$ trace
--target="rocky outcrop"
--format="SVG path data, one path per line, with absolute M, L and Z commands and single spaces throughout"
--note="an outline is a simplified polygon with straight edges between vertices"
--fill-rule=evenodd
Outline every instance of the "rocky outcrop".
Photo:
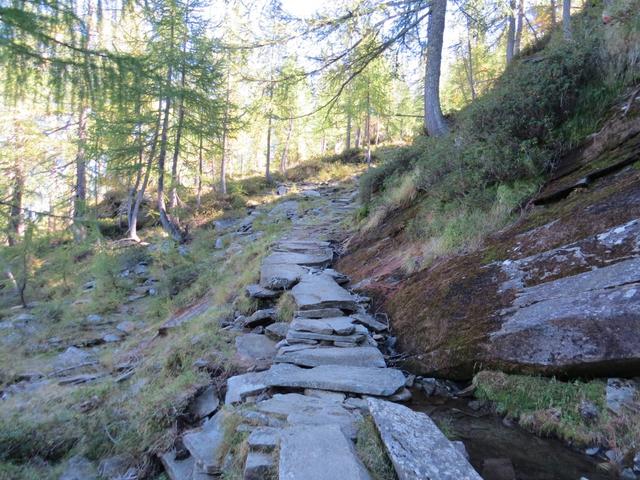
M 640 368 L 640 192 L 640 170 L 636 167 L 640 148 L 640 118 L 637 111 L 626 119 L 614 119 L 586 145 L 559 162 L 559 170 L 517 222 L 487 239 L 481 249 L 437 260 L 423 270 L 407 275 L 403 269 L 407 256 L 421 252 L 405 229 L 408 220 L 417 214 L 412 207 L 396 212 L 377 229 L 351 239 L 348 253 L 336 267 L 347 274 L 388 313 L 398 339 L 397 346 L 407 358 L 407 367 L 422 375 L 469 378 L 477 365 L 511 371 L 560 375 L 631 375 Z

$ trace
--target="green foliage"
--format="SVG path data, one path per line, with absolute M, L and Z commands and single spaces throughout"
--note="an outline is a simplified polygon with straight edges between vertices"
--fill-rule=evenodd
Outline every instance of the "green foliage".
M 92 262 L 91 271 L 96 283 L 93 293 L 90 308 L 94 313 L 105 313 L 113 311 L 123 304 L 133 287 L 132 282 L 122 274 L 124 267 L 121 259 L 117 252 L 103 248 L 98 250 Z

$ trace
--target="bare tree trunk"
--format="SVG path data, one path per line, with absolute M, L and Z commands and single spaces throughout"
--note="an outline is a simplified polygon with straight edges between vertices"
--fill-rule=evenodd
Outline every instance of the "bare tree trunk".
M 268 183 L 272 181 L 270 170 L 271 156 L 271 147 L 272 125 L 272 110 L 273 88 L 273 82 L 269 87 L 269 103 L 268 122 L 267 135 L 266 158 L 266 166 L 265 177 Z
M 18 160 L 15 165 L 14 169 L 13 188 L 9 218 L 7 236 L 9 246 L 15 246 L 24 235 L 25 229 L 23 201 L 25 184 L 25 177 L 22 165 Z
M 128 218 L 128 227 L 129 237 L 136 241 L 140 241 L 137 232 L 138 217 L 140 209 L 149 180 L 152 169 L 153 161 L 157 147 L 162 111 L 162 102 L 160 99 L 158 107 L 158 111 L 151 148 L 145 168 L 144 177 L 142 181 L 142 184 L 137 190 L 134 203 Z
M 449 129 L 442 113 L 439 96 L 443 38 L 445 23 L 447 0 L 433 0 L 428 24 L 427 35 L 427 58 L 425 71 L 424 100 L 424 117 L 425 129 L 430 136 L 441 136 L 447 134 Z
M 371 111 L 370 86 L 370 82 L 368 82 L 367 93 L 367 104 L 366 127 L 366 141 L 367 145 L 366 157 L 367 164 L 370 168 L 371 162 Z
M 225 95 L 225 110 L 223 123 L 221 160 L 220 167 L 220 187 L 222 195 L 226 195 L 227 191 L 226 180 L 227 147 L 227 141 L 229 126 L 229 116 L 230 84 L 230 68 L 227 66 L 226 90 Z
M 203 135 L 201 132 L 199 135 L 199 146 L 198 167 L 197 186 L 196 205 L 196 209 L 200 209 L 201 205 L 202 184 L 203 168 Z
M 515 40 L 516 22 L 515 18 L 516 0 L 510 0 L 509 5 L 509 13 L 507 19 L 507 32 L 506 55 L 506 63 L 509 64 L 512 62 L 514 56 L 515 50 Z
M 289 118 L 288 127 L 286 140 L 284 146 L 281 158 L 280 167 L 280 172 L 284 175 L 287 169 L 287 162 L 289 150 L 290 143 L 293 129 L 293 118 Z
M 563 0 L 562 21 L 563 35 L 565 40 L 572 40 L 571 17 L 571 0 Z
M 186 66 L 183 60 L 180 73 L 181 77 L 180 84 L 181 88 L 180 101 L 178 109 L 178 119 L 175 144 L 172 161 L 171 180 L 171 187 L 169 207 L 172 210 L 176 208 L 178 204 L 178 197 L 177 188 L 179 180 L 178 177 L 178 164 L 180 145 L 184 120 L 184 94 Z M 186 50 L 186 40 L 183 44 L 182 53 L 184 57 Z
M 356 148 L 360 148 L 361 144 L 361 129 L 359 125 L 358 126 L 356 130 L 356 135 L 355 146 Z
M 557 22 L 556 9 L 557 7 L 556 0 L 550 0 L 550 4 L 551 22 L 552 29 L 555 28 Z
M 73 207 L 74 231 L 74 236 L 77 242 L 83 240 L 86 236 L 86 230 L 83 223 L 86 212 L 86 150 L 85 152 L 86 144 L 88 107 L 84 101 L 83 101 L 80 107 L 77 132 L 78 140 L 78 146 L 75 159 L 76 169 L 76 175 L 74 201 Z
M 350 110 L 349 110 L 347 114 L 347 119 L 346 136 L 345 149 L 350 151 L 351 147 L 352 119 L 352 114 Z
M 518 0 L 517 15 L 514 47 L 514 51 L 515 55 L 520 53 L 524 23 L 524 0 Z

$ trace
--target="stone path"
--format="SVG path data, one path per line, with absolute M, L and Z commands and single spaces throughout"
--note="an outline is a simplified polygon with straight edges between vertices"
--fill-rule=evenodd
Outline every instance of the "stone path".
M 338 222 L 354 210 L 353 195 L 334 198 L 326 188 L 306 197 L 318 198 L 321 205 L 302 217 L 296 215 L 297 208 L 288 201 L 280 203 L 273 211 L 285 210 L 294 223 L 292 230 L 278 242 L 263 262 L 259 284 L 246 287 L 247 294 L 265 304 L 275 304 L 284 291 L 289 291 L 298 309 L 291 323 L 276 322 L 277 316 L 273 309 L 260 310 L 249 318 L 239 317 L 230 328 L 244 331 L 236 340 L 237 354 L 243 365 L 254 370 L 228 379 L 224 407 L 198 429 L 183 434 L 182 443 L 191 455 L 180 461 L 172 451 L 160 457 L 168 475 L 173 480 L 212 478 L 231 464 L 223 440 L 230 424 L 239 432 L 248 432 L 248 449 L 243 474 L 245 480 L 276 478 L 283 480 L 369 480 L 371 476 L 357 455 L 354 443 L 363 418 L 371 413 L 400 479 L 473 479 L 480 478 L 453 445 L 424 414 L 416 414 L 406 407 L 382 399 L 408 399 L 407 380 L 401 371 L 388 367 L 375 339 L 384 342 L 387 325 L 367 313 L 367 299 L 351 293 L 346 287 L 350 279 L 330 268 L 335 254 L 329 242 Z M 225 420 L 236 416 L 236 423 Z

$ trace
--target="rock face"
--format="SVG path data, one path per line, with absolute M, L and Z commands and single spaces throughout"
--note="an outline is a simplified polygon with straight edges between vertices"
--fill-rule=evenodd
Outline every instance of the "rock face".
M 640 184 L 640 171 L 629 166 L 620 171 L 612 168 L 609 174 L 589 177 L 595 171 L 636 159 L 640 153 L 640 123 L 637 117 L 612 120 L 593 140 L 593 144 L 578 150 L 559 162 L 562 167 L 516 223 L 489 237 L 479 250 L 455 255 L 409 275 L 402 271 L 402 256 L 412 248 L 411 237 L 405 226 L 417 213 L 414 206 L 397 212 L 373 231 L 364 233 L 350 241 L 350 251 L 338 262 L 336 269 L 349 275 L 354 283 L 369 279 L 363 288 L 389 316 L 398 338 L 397 349 L 411 356 L 406 366 L 418 374 L 426 376 L 470 378 L 474 365 L 517 372 L 559 375 L 634 376 L 640 367 Z M 577 191 L 572 187 L 587 177 L 594 179 Z
M 447 439 L 428 416 L 422 413 L 413 412 L 409 408 L 393 403 L 368 397 L 369 410 L 398 476 L 399 480 L 429 479 L 436 480 L 483 480 L 452 442 Z
M 356 455 L 352 444 L 336 425 L 320 425 L 318 426 L 304 426 L 287 428 L 282 434 L 279 464 L 279 480 L 324 480 L 331 479 L 370 480 L 370 476 Z
M 269 369 L 265 376 L 265 383 L 269 386 L 278 387 L 308 388 L 382 396 L 391 396 L 405 385 L 405 377 L 399 370 L 365 367 L 324 365 L 308 369 L 286 364 L 276 364 Z

